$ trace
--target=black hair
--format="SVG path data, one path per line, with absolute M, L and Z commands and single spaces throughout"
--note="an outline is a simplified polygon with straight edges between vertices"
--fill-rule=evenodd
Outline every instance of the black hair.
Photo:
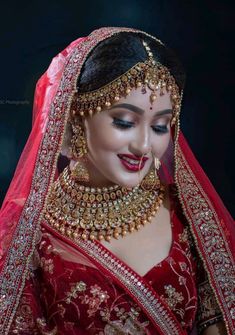
M 82 68 L 77 84 L 77 89 L 79 93 L 89 92 L 97 89 L 112 81 L 127 71 L 138 62 L 145 61 L 148 57 L 145 49 L 143 45 L 143 40 L 148 44 L 155 60 L 166 66 L 175 79 L 176 82 L 181 92 L 184 87 L 185 81 L 185 74 L 182 65 L 172 50 L 156 40 L 142 33 L 125 32 L 121 32 L 99 43 L 91 52 L 88 56 Z

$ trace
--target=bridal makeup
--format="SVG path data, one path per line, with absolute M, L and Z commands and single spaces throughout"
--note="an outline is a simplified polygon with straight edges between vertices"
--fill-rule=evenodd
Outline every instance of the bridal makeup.
M 147 89 L 145 95 L 141 91 L 141 87 L 131 91 L 129 95 L 125 98 L 121 98 L 118 102 L 111 107 L 97 114 L 90 118 L 85 118 L 85 128 L 88 150 L 88 158 L 87 167 L 93 180 L 90 181 L 91 185 L 99 187 L 116 184 L 128 187 L 133 187 L 139 184 L 148 172 L 153 162 L 152 152 L 160 161 L 168 146 L 170 139 L 170 123 L 172 115 L 172 106 L 169 93 L 166 92 L 151 104 L 149 100 L 149 95 L 151 91 Z
M 130 171 L 135 171 L 133 172 L 139 171 L 143 169 L 145 165 L 145 163 L 149 158 L 140 156 L 142 157 L 128 154 L 119 154 L 116 156 L 118 156 L 121 162 L 126 169 Z

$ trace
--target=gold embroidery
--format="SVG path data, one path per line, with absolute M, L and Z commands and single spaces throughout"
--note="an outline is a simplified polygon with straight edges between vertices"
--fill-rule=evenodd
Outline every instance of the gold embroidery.
M 85 295 L 78 298 L 80 299 L 82 304 L 86 304 L 88 305 L 88 309 L 87 312 L 89 317 L 93 316 L 97 311 L 100 307 L 100 305 L 104 302 L 106 303 L 109 298 L 110 298 L 106 291 L 104 291 L 96 284 L 90 287 L 90 294 L 91 292 L 92 296 Z
M 210 282 L 213 278 L 215 282 L 212 286 L 216 300 L 220 307 L 224 317 L 228 333 L 234 328 L 234 323 L 235 319 L 234 314 L 234 307 L 235 298 L 233 293 L 234 289 L 234 262 L 226 240 L 226 231 L 223 231 L 223 222 L 217 213 L 210 200 L 190 168 L 180 148 L 177 148 L 175 152 L 177 163 L 177 167 L 175 177 L 179 192 L 179 198 L 185 215 L 190 225 L 191 230 L 197 250 L 200 256 L 204 261 L 204 266 Z M 204 255 L 198 243 L 198 239 L 202 243 L 204 250 Z
M 179 235 L 179 241 L 183 243 L 186 243 L 191 241 L 191 235 L 189 231 L 189 229 L 190 228 L 186 227 L 182 230 L 184 231 L 180 234 Z
M 57 308 L 59 309 L 57 309 L 61 317 L 64 318 L 64 317 L 66 310 L 62 304 L 57 304 Z
M 49 330 L 46 322 L 45 318 L 37 318 L 37 324 L 40 330 L 40 334 L 45 335 L 54 335 L 58 334 L 58 330 L 56 326 L 51 330 Z
M 182 292 L 176 292 L 176 289 L 171 285 L 167 285 L 165 286 L 164 287 L 166 296 L 167 294 L 167 298 L 165 297 L 162 298 L 167 302 L 167 303 L 171 310 L 176 310 L 176 305 L 184 300 L 184 298 L 182 294 Z
M 209 319 L 207 318 L 212 318 L 221 313 L 220 309 L 217 303 L 214 295 L 208 281 L 206 281 L 200 285 L 198 289 L 199 307 L 198 312 L 198 316 L 199 322 L 203 322 L 204 321 Z
M 84 292 L 88 290 L 86 283 L 82 281 L 80 281 L 71 285 L 71 290 L 66 293 L 67 298 L 65 300 L 67 304 L 71 303 L 73 299 L 78 299 L 82 302 L 80 303 L 88 306 L 87 313 L 89 318 L 94 316 L 94 315 L 98 310 L 103 322 L 105 322 L 104 330 L 99 332 L 97 335 L 106 335 L 110 334 L 115 335 L 123 335 L 127 334 L 132 335 L 142 335 L 146 334 L 146 328 L 149 324 L 149 320 L 142 323 L 138 320 L 141 310 L 138 306 L 134 307 L 131 307 L 129 312 L 125 311 L 124 307 L 115 306 L 110 309 L 107 306 L 107 304 L 101 308 L 101 303 L 107 303 L 108 299 L 110 298 L 106 291 L 102 290 L 101 287 L 96 284 L 90 286 L 89 290 L 89 294 L 84 294 L 79 295 L 78 292 Z M 65 322 L 65 327 L 73 330 L 73 324 L 71 323 Z M 116 319 L 111 318 L 111 312 L 114 312 L 116 315 Z M 64 310 L 62 310 L 62 306 L 58 305 L 62 313 L 64 317 Z
M 51 273 L 49 274 L 53 274 L 53 270 L 54 268 L 53 260 L 51 259 L 47 259 L 43 257 L 41 259 L 41 266 L 44 270 L 45 271 Z
M 15 334 L 22 334 L 30 332 L 33 334 L 38 334 L 33 316 L 33 314 L 32 310 L 30 306 L 30 302 L 28 300 L 25 296 L 22 296 L 20 304 L 17 310 L 17 312 L 14 321 L 12 325 L 12 333 Z
M 79 281 L 79 282 L 72 284 L 71 285 L 71 291 L 66 294 L 67 295 L 66 302 L 68 304 L 72 302 L 70 301 L 74 298 L 75 300 L 78 296 L 78 292 L 82 292 L 86 290 L 87 286 L 86 285 L 83 281 Z
M 149 320 L 142 323 L 138 321 L 139 311 L 140 313 L 140 308 L 134 308 L 132 307 L 129 312 L 126 312 L 124 308 L 120 308 L 116 306 L 114 309 L 115 310 L 117 319 L 115 320 L 110 320 L 110 314 L 108 310 L 102 310 L 100 313 L 101 316 L 103 321 L 107 322 L 107 323 L 104 328 L 104 332 L 100 332 L 99 335 L 106 335 L 110 334 L 115 335 L 142 335 L 147 334 L 146 329 L 146 328 L 149 324 Z

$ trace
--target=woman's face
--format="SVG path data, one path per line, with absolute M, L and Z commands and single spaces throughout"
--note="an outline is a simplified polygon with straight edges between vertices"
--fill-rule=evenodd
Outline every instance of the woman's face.
M 88 161 L 87 165 L 90 175 L 90 184 L 94 186 L 106 186 L 116 184 L 128 187 L 133 187 L 139 184 L 149 170 L 153 161 L 152 153 L 160 160 L 167 148 L 170 140 L 170 122 L 172 115 L 172 104 L 170 98 L 170 94 L 165 91 L 163 95 L 157 94 L 157 99 L 151 105 L 150 100 L 150 94 L 153 92 L 146 88 L 146 93 L 141 93 L 141 88 L 137 88 L 136 90 L 132 90 L 129 96 L 122 98 L 108 109 L 85 120 L 85 130 L 87 139 L 88 151 Z M 144 154 L 144 158 L 140 166 L 140 159 Z

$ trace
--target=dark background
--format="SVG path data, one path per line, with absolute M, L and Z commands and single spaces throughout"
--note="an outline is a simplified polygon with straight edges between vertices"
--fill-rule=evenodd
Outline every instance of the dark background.
M 87 35 L 96 28 L 103 26 L 125 26 L 138 28 L 158 37 L 176 51 L 186 70 L 187 78 L 182 111 L 182 129 L 193 151 L 231 213 L 235 218 L 235 207 L 233 194 L 234 184 L 233 174 L 234 170 L 234 110 L 234 60 L 232 56 L 234 16 L 234 8 L 227 1 L 168 1 L 152 0 L 148 1 L 134 0 L 105 0 L 61 1 L 55 0 L 50 2 L 37 1 L 23 2 L 19 1 L 15 4 L 9 1 L 1 5 L 1 31 L 0 42 L 1 48 L 0 127 L 0 202 L 2 201 L 14 172 L 18 160 L 31 128 L 31 115 L 35 85 L 37 80 L 47 68 L 53 56 L 67 46 L 70 42 L 78 37 Z

